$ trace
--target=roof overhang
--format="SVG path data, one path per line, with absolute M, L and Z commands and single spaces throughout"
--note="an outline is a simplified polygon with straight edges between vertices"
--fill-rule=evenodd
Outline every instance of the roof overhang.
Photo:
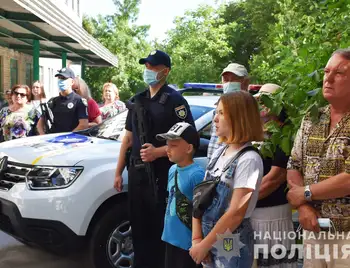
M 82 26 L 68 16 L 64 11 L 59 8 L 50 0 L 1 0 L 0 15 L 0 45 L 5 46 L 24 53 L 33 54 L 33 40 L 39 40 L 40 44 L 40 57 L 55 58 L 61 58 L 63 52 L 67 53 L 67 59 L 74 61 L 80 61 L 85 60 L 87 66 L 117 66 L 118 62 L 117 57 L 83 29 Z

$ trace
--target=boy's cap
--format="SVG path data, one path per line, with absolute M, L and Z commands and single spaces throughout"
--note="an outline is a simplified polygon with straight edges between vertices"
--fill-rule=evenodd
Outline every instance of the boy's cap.
M 200 141 L 200 139 L 197 130 L 191 124 L 184 122 L 181 122 L 177 123 L 166 133 L 156 135 L 157 139 L 162 141 L 167 140 L 174 140 L 183 139 L 188 143 L 193 145 L 194 149 L 198 149 Z
M 167 67 L 171 68 L 171 60 L 168 54 L 164 52 L 159 50 L 155 50 L 150 53 L 147 58 L 143 58 L 139 60 L 140 65 L 141 64 L 145 64 L 147 62 L 153 66 L 161 65 L 165 65 Z
M 55 77 L 60 76 L 61 76 L 65 78 L 70 78 L 74 79 L 75 78 L 75 74 L 74 74 L 73 70 L 69 69 L 71 68 L 64 68 L 66 67 L 63 68 L 57 71 L 59 72 L 55 75 Z

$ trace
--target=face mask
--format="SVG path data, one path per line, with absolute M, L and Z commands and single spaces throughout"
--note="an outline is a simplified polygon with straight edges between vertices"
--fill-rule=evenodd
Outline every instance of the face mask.
M 65 80 L 58 79 L 58 87 L 60 91 L 64 91 L 68 89 L 69 88 L 68 84 L 68 80 L 69 79 Z
M 223 84 L 223 93 L 227 93 L 241 90 L 241 83 L 239 82 L 228 82 Z
M 144 78 L 144 82 L 149 85 L 155 85 L 159 83 L 162 78 L 161 79 L 157 79 L 158 74 L 164 70 L 164 69 L 158 72 L 153 71 L 146 68 L 144 71 L 143 78 Z

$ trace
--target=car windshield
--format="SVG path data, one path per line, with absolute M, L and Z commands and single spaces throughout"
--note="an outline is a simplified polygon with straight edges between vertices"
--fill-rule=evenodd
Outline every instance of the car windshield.
M 100 138 L 115 140 L 121 141 L 124 135 L 125 131 L 125 126 L 127 115 L 127 111 L 125 111 L 111 118 L 104 121 L 100 124 L 83 131 L 79 132 L 79 134 Z M 190 107 L 193 117 L 195 121 L 208 112 L 214 108 L 202 106 L 191 105 Z

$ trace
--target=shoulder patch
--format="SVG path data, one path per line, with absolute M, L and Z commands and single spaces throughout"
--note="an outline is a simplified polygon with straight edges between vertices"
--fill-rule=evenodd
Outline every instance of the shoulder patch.
M 179 117 L 181 119 L 185 119 L 187 116 L 187 110 L 185 106 L 186 105 L 183 105 L 179 106 L 175 108 L 175 112 L 178 118 Z
M 88 106 L 88 103 L 86 99 L 84 98 L 82 98 L 82 101 L 85 106 Z

